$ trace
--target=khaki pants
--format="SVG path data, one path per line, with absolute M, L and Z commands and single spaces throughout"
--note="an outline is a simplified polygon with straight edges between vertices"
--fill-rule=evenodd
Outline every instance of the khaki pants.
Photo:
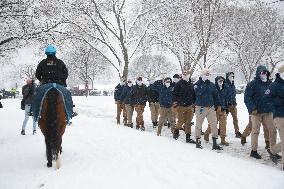
M 237 113 L 237 109 L 236 105 L 231 105 L 230 107 L 229 105 L 228 112 L 232 115 L 233 121 L 233 122 L 235 133 L 239 132 L 238 119 Z
M 196 112 L 195 110 L 196 118 L 195 135 L 196 139 L 200 139 L 201 137 L 202 125 L 205 118 L 207 118 L 209 124 L 212 130 L 212 137 L 217 138 L 218 138 L 218 134 L 217 123 L 216 111 L 215 111 L 214 107 L 204 107 L 196 106 Z
M 116 102 L 117 106 L 117 117 L 116 115 L 117 122 L 120 122 L 120 117 L 122 110 L 123 112 L 123 116 L 124 120 L 127 120 L 127 112 L 125 106 L 125 104 L 121 102 L 116 101 L 118 102 Z
M 151 118 L 152 122 L 157 122 L 159 114 L 159 110 L 160 106 L 158 102 L 153 103 L 152 101 L 150 104 Z
M 249 122 L 244 131 L 242 135 L 244 137 L 248 137 L 250 134 L 252 130 L 252 128 L 251 115 L 249 115 Z M 268 128 L 267 128 L 264 126 L 263 125 L 263 129 L 265 141 L 269 141 L 269 133 Z
M 160 110 L 159 111 L 160 115 L 158 125 L 158 129 L 157 134 L 160 135 L 161 133 L 162 127 L 164 123 L 168 120 L 170 124 L 172 129 L 173 129 L 175 124 L 174 119 L 174 115 L 172 109 L 173 108 L 168 108 L 160 107 Z
M 220 136 L 221 138 L 225 138 L 226 136 L 226 130 L 227 120 L 227 116 L 226 112 L 222 112 L 218 115 L 216 114 L 218 124 L 219 122 Z M 206 129 L 205 134 L 210 135 L 211 133 L 211 128 L 209 123 L 207 130 Z
M 174 121 L 176 125 L 177 119 L 177 111 L 178 107 L 172 107 L 173 117 L 174 115 Z
M 284 119 L 283 117 L 279 118 L 281 117 L 278 118 L 274 118 L 274 124 L 276 129 L 277 127 L 280 137 L 280 141 L 281 139 L 280 143 L 273 145 L 271 145 L 271 152 L 274 154 L 278 153 L 282 151 L 282 163 L 284 166 Z
M 134 108 L 134 106 L 129 104 L 125 104 L 126 109 L 127 113 L 127 123 L 128 125 L 132 124 L 132 120 Z
M 191 122 L 193 118 L 194 114 L 194 110 L 192 106 L 185 107 L 181 106 L 180 106 L 176 108 L 177 114 L 177 118 L 178 120 L 176 126 L 177 129 L 182 129 L 182 126 L 184 126 L 185 135 L 186 134 L 191 134 Z
M 143 116 L 145 105 L 136 105 L 134 106 L 136 113 L 137 111 L 136 124 L 138 126 L 144 127 L 144 123 Z
M 264 126 L 262 127 L 270 128 L 274 127 L 273 118 L 272 113 L 262 113 L 264 114 L 251 115 L 252 128 L 251 143 L 251 147 L 253 151 L 256 151 L 258 147 L 258 138 L 261 124 Z M 276 135 L 275 133 L 271 133 L 270 135 L 269 133 L 269 141 L 270 145 L 274 145 L 276 142 Z

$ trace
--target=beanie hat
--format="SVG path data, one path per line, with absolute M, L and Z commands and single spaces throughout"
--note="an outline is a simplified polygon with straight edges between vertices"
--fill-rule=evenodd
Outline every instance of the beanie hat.
M 175 78 L 180 78 L 180 75 L 178 74 L 176 74 L 172 77 Z

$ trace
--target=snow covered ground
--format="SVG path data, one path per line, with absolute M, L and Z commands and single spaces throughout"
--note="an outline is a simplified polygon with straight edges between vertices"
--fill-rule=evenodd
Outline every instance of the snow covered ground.
M 36 135 L 32 135 L 31 121 L 27 128 L 25 136 L 19 135 L 24 114 L 20 109 L 20 99 L 1 100 L 5 108 L 0 109 L 0 189 L 22 189 L 47 188 L 52 189 L 61 188 L 75 189 L 96 188 L 100 189 L 109 188 L 122 189 L 135 188 L 171 189 L 196 188 L 200 189 L 217 188 L 223 188 L 238 189 L 242 188 L 259 189 L 284 189 L 284 172 L 270 162 L 264 147 L 263 134 L 261 130 L 259 151 L 264 160 L 256 160 L 249 158 L 250 149 L 248 144 L 242 147 L 239 139 L 234 138 L 234 131 L 231 116 L 228 120 L 228 139 L 230 146 L 220 153 L 211 150 L 211 144 L 206 144 L 202 141 L 205 149 L 201 150 L 190 144 L 184 143 L 184 134 L 176 141 L 172 139 L 169 129 L 163 127 L 162 137 L 157 137 L 151 126 L 149 107 L 147 106 L 145 115 L 146 133 L 138 130 L 116 125 L 115 116 L 115 108 L 112 97 L 98 97 L 74 97 L 76 111 L 80 114 L 73 121 L 73 125 L 67 127 L 63 140 L 62 166 L 60 170 L 46 167 L 45 148 L 44 139 L 39 129 Z M 238 95 L 240 128 L 242 132 L 248 121 L 248 116 L 243 101 L 243 95 Z M 208 124 L 204 124 L 204 131 Z

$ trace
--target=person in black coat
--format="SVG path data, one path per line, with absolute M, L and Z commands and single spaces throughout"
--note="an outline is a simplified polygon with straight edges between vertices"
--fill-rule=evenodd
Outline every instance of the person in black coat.
M 134 105 L 134 108 L 137 113 L 136 122 L 136 129 L 140 129 L 143 131 L 145 131 L 143 115 L 147 100 L 148 99 L 147 94 L 148 93 L 147 88 L 145 84 L 143 84 L 143 80 L 142 77 L 138 77 L 136 81 L 136 84 L 133 88 L 131 92 L 131 99 Z
M 22 92 L 25 108 L 24 107 L 25 113 L 25 118 L 23 122 L 22 127 L 21 134 L 24 135 L 25 135 L 25 130 L 27 123 L 29 119 L 30 113 L 31 112 L 32 100 L 35 90 L 35 85 L 32 79 L 28 79 L 26 82 L 27 84 L 22 87 Z M 33 121 L 33 134 L 37 133 L 36 132 L 36 123 L 34 119 Z
M 194 110 L 193 105 L 195 101 L 195 93 L 193 84 L 191 82 L 189 71 L 185 71 L 183 74 L 182 78 L 179 82 L 175 84 L 173 94 L 174 107 L 176 108 L 178 121 L 177 122 L 173 136 L 176 140 L 179 136 L 179 130 L 184 129 L 186 136 L 186 142 L 189 143 L 195 143 L 195 141 L 190 138 L 191 136 L 191 122 L 193 118 L 194 114 Z
M 228 97 L 228 105 L 229 103 L 228 113 L 230 113 L 232 115 L 234 128 L 235 132 L 235 136 L 236 138 L 240 138 L 242 135 L 239 130 L 238 121 L 237 110 L 236 93 L 236 88 L 234 82 L 234 77 L 235 79 L 234 72 L 228 72 L 227 74 L 226 72 L 226 77 L 225 84 L 228 91 L 229 96 Z
M 153 126 L 154 129 L 157 125 L 158 127 L 158 121 L 160 105 L 159 102 L 159 94 L 158 92 L 154 90 L 154 85 L 155 80 L 150 80 L 149 83 L 150 85 L 148 87 L 148 100 L 151 114 L 151 118 Z
M 68 77 L 68 70 L 64 62 L 56 57 L 56 50 L 54 46 L 50 45 L 45 49 L 45 53 L 47 56 L 47 58 L 42 60 L 38 65 L 36 71 L 35 75 L 38 80 L 39 80 L 41 84 L 50 83 L 57 83 L 62 85 L 66 87 L 66 80 Z

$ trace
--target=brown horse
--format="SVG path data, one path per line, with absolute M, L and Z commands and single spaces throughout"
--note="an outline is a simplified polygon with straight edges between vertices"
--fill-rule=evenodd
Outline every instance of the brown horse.
M 39 126 L 45 138 L 46 148 L 47 163 L 47 167 L 52 167 L 52 160 L 56 160 L 56 168 L 59 169 L 61 165 L 60 159 L 60 155 L 62 151 L 62 146 L 61 148 L 62 140 L 62 135 L 64 134 L 66 126 L 66 114 L 65 112 L 63 99 L 59 92 L 55 88 L 51 88 L 47 93 L 44 100 L 42 105 L 42 109 L 39 121 Z

